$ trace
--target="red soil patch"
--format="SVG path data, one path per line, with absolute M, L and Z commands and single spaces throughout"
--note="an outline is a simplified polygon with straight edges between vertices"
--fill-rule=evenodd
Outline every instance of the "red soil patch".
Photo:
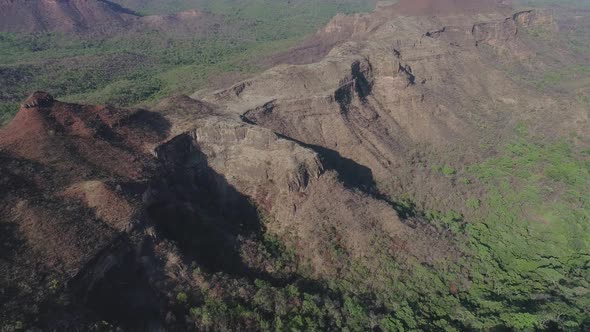
M 13 120 L 0 131 L 0 149 L 11 155 L 54 167 L 58 170 L 74 175 L 81 175 L 93 171 L 134 179 L 140 178 L 145 167 L 150 162 L 151 156 L 146 153 L 149 146 L 166 137 L 169 126 L 164 119 L 153 113 L 135 109 L 130 110 L 101 106 L 88 106 L 64 103 L 55 100 L 46 93 L 38 92 L 27 99 Z
M 169 123 L 158 114 L 136 109 L 127 110 L 103 106 L 89 106 L 64 103 L 54 100 L 48 93 L 38 92 L 27 99 L 13 120 L 0 131 L 0 237 L 4 259 L 0 259 L 0 283 L 3 287 L 23 283 L 32 288 L 31 294 L 44 294 L 48 286 L 43 276 L 49 275 L 61 284 L 81 271 L 88 262 L 106 248 L 116 242 L 121 233 L 131 228 L 141 209 L 142 194 L 158 169 L 156 159 L 149 151 L 150 146 L 168 138 Z M 26 295 L 11 297 L 5 311 L 0 316 L 20 311 L 28 305 L 42 300 Z

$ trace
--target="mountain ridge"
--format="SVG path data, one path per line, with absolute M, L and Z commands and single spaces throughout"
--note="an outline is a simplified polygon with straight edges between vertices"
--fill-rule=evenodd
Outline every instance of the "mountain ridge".
M 560 39 L 561 27 L 548 10 L 505 11 L 507 3 L 481 0 L 464 9 L 465 0 L 402 2 L 370 14 L 340 15 L 277 62 L 285 62 L 240 82 L 165 99 L 148 109 L 128 109 L 60 102 L 46 92 L 36 92 L 24 101 L 14 119 L 0 130 L 0 193 L 1 259 L 0 287 L 6 292 L 0 319 L 42 329 L 211 330 L 403 330 L 584 329 L 588 327 L 588 228 L 588 126 L 590 116 L 583 100 L 523 83 L 524 78 L 579 59 Z
M 111 2 L 102 0 L 3 0 L 0 4 L 0 14 L 1 20 L 0 30 L 8 32 L 21 32 L 28 33 L 49 31 L 62 32 L 78 32 L 90 29 L 121 28 L 126 26 L 135 18 L 140 17 L 131 11 Z
M 190 33 L 213 34 L 218 30 L 223 29 L 224 20 L 221 15 L 217 15 L 193 9 L 171 14 L 142 16 L 113 2 L 102 0 L 3 0 L 0 4 L 0 31 L 16 33 L 43 33 L 52 32 L 82 34 L 101 36 L 110 36 L 120 33 L 136 31 L 140 32 L 146 29 L 155 29 L 185 35 Z

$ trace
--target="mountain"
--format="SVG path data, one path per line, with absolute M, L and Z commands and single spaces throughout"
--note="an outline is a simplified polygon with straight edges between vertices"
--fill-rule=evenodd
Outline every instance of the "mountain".
M 348 234 L 341 239 L 359 250 L 368 246 L 369 233 L 378 232 L 414 240 L 406 249 L 408 254 L 429 261 L 443 260 L 455 251 L 445 240 L 430 240 L 423 231 L 404 225 L 390 205 L 346 188 L 335 172 L 325 168 L 314 150 L 278 136 L 269 130 L 219 115 L 214 107 L 185 97 L 175 98 L 160 105 L 160 113 L 61 103 L 46 93 L 36 92 L 24 102 L 16 117 L 0 133 L 4 190 L 1 209 L 5 258 L 1 265 L 3 287 L 25 283 L 31 292 L 17 292 L 3 303 L 3 320 L 37 314 L 39 309 L 24 309 L 27 303 L 42 303 L 53 308 L 39 317 L 40 326 L 49 329 L 69 328 L 106 318 L 127 327 L 152 328 L 164 325 L 182 327 L 181 323 L 166 322 L 170 290 L 184 282 L 185 276 L 174 271 L 186 268 L 178 257 L 191 257 L 206 269 L 262 278 L 271 271 L 263 248 L 251 248 L 251 241 L 260 238 L 263 227 L 274 227 L 276 232 L 296 228 L 303 241 L 301 254 L 309 255 L 328 271 L 335 267 L 315 249 L 320 230 L 336 225 Z M 277 219 L 274 225 L 260 225 L 257 207 Z M 167 114 L 168 104 L 177 108 L 182 104 L 189 111 L 186 115 L 177 111 Z M 327 193 L 332 197 L 329 201 L 321 200 Z M 141 280 L 137 280 L 133 270 L 139 271 Z M 439 252 L 432 253 L 434 244 Z
M 132 231 L 141 200 L 137 190 L 143 186 L 149 169 L 154 167 L 153 158 L 142 149 L 142 145 L 162 140 L 166 127 L 165 122 L 150 113 L 134 110 L 118 110 L 106 107 L 84 106 L 60 103 L 47 93 L 37 92 L 26 100 L 14 120 L 0 131 L 2 182 L 6 187 L 2 192 L 2 240 L 4 252 L 0 265 L 3 292 L 10 292 L 10 296 L 2 301 L 4 322 L 24 321 L 27 316 L 40 314 L 39 322 L 67 320 L 77 316 L 84 316 L 85 308 L 63 301 L 63 290 L 75 283 L 74 278 L 83 273 L 85 267 L 98 261 L 104 264 L 105 272 L 113 266 L 108 257 L 124 257 L 131 249 L 131 241 L 126 234 Z M 27 285 L 28 291 L 16 285 Z M 129 121 L 134 124 L 121 125 Z M 114 253 L 120 247 L 119 254 Z
M 552 282 L 519 264 L 545 265 L 549 256 L 561 262 L 582 259 L 571 267 L 583 269 L 588 260 L 580 258 L 588 249 L 589 237 L 573 235 L 577 227 L 587 228 L 589 218 L 555 211 L 558 216 L 546 225 L 541 211 L 565 205 L 576 211 L 587 211 L 587 204 L 553 200 L 544 186 L 571 189 L 574 200 L 587 198 L 588 175 L 584 154 L 590 143 L 587 132 L 589 117 L 587 105 L 572 88 L 569 93 L 553 93 L 527 82 L 544 79 L 542 72 L 563 72 L 578 62 L 582 68 L 577 77 L 586 77 L 589 68 L 576 60 L 581 54 L 559 38 L 561 25 L 549 10 L 512 11 L 505 3 L 445 1 L 402 1 L 368 14 L 336 17 L 301 46 L 281 55 L 278 62 L 287 62 L 250 79 L 221 90 L 202 90 L 191 96 L 218 106 L 222 112 L 239 116 L 246 122 L 267 128 L 283 136 L 320 151 L 328 167 L 337 171 L 345 183 L 364 192 L 397 202 L 400 215 L 425 215 L 431 221 L 414 226 L 419 229 L 433 223 L 440 233 L 432 238 L 450 235 L 468 264 L 457 263 L 450 259 L 430 273 L 409 268 L 408 276 L 389 282 L 391 275 L 345 249 L 356 268 L 326 271 L 324 262 L 308 263 L 321 279 L 334 280 L 345 275 L 352 280 L 351 292 L 361 289 L 375 297 L 378 303 L 392 303 L 388 310 L 399 311 L 405 301 L 414 301 L 409 308 L 422 308 L 421 301 L 457 291 L 462 295 L 442 296 L 444 303 L 432 306 L 476 318 L 459 323 L 458 329 L 492 329 L 499 326 L 514 328 L 557 328 L 556 314 L 546 304 L 560 302 L 559 308 L 573 308 L 558 298 L 574 288 L 561 289 L 555 297 L 547 294 Z M 395 313 L 393 326 L 434 330 L 447 328 L 447 322 L 433 328 L 435 313 L 427 313 L 426 325 L 414 325 Z M 562 168 L 564 160 L 570 160 L 577 170 L 576 180 L 563 187 L 565 179 L 550 170 Z M 586 321 L 589 314 L 583 307 L 589 293 L 584 293 L 582 302 L 576 303 L 570 317 Z M 495 290 L 485 285 L 490 278 L 503 285 L 509 280 L 516 285 L 514 289 Z M 573 276 L 563 278 L 564 283 L 583 287 L 588 278 Z M 418 287 L 416 298 L 406 290 L 393 291 L 399 282 L 408 288 Z M 553 82 L 569 86 L 573 84 L 565 73 Z M 423 284 L 411 278 L 426 278 L 442 285 Z M 565 277 L 569 268 L 556 268 L 550 271 Z M 525 316 L 531 319 L 523 325 L 515 321 Z M 514 318 L 502 322 L 495 315 Z M 580 246 L 572 246 L 569 241 L 574 238 Z M 536 286 L 543 295 L 537 298 Z M 512 295 L 513 290 L 527 295 Z M 534 286 L 524 286 L 531 279 Z M 414 264 L 427 264 L 419 259 Z
M 172 14 L 141 16 L 130 10 L 111 2 L 100 0 L 33 0 L 16 1 L 6 0 L 0 3 L 0 17 L 2 21 L 0 25 L 0 31 L 16 33 L 28 33 L 53 32 L 85 34 L 92 38 L 101 37 L 119 36 L 127 34 L 144 33 L 146 29 L 162 31 L 172 36 L 179 35 L 184 36 L 197 34 L 202 37 L 215 34 L 223 33 L 228 21 L 221 16 L 195 10 L 188 10 Z M 229 30 L 236 30 L 237 26 L 232 26 Z
M 60 102 L 47 93 L 38 91 L 25 100 L 11 123 L 0 129 L 0 246 L 1 319 L 9 328 L 51 330 L 367 330 L 390 331 L 421 330 L 583 330 L 588 328 L 590 222 L 588 152 L 590 147 L 588 103 L 584 96 L 587 57 L 561 37 L 572 27 L 544 9 L 513 10 L 507 3 L 482 0 L 400 1 L 367 14 L 340 15 L 296 47 L 273 58 L 279 65 L 221 89 L 207 89 L 162 100 L 147 109 L 127 109 Z
M 26 33 L 52 31 L 59 32 L 77 32 L 92 29 L 102 29 L 123 28 L 139 16 L 132 12 L 108 1 L 98 0 L 1 0 L 0 5 L 0 31 L 13 32 L 22 32 Z
M 448 0 L 434 1 L 426 0 L 412 1 L 401 0 L 393 2 L 384 1 L 379 3 L 379 7 L 373 12 L 369 14 L 357 14 L 352 17 L 341 14 L 337 15 L 324 27 L 315 33 L 307 37 L 305 41 L 296 48 L 283 53 L 274 55 L 274 63 L 302 63 L 319 61 L 335 46 L 353 38 L 360 38 L 362 34 L 368 32 L 389 21 L 394 17 L 405 16 L 435 16 L 440 15 L 447 16 L 455 14 L 464 15 L 499 13 L 509 15 L 512 9 L 508 1 L 490 0 L 480 0 L 476 1 L 462 0 Z

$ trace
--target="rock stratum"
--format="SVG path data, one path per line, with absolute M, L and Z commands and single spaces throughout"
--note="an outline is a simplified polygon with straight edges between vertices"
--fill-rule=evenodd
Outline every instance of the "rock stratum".
M 320 60 L 309 64 L 280 65 L 256 77 L 219 91 L 200 90 L 192 97 L 218 105 L 226 113 L 240 116 L 247 121 L 267 128 L 300 142 L 325 149 L 370 169 L 372 180 L 365 182 L 365 186 L 388 183 L 402 192 L 415 186 L 421 175 L 413 174 L 407 179 L 400 178 L 399 168 L 414 169 L 415 163 L 426 157 L 428 148 L 436 154 L 455 155 L 459 158 L 475 160 L 485 155 L 480 146 L 495 146 L 499 138 L 509 137 L 517 123 L 521 122 L 550 136 L 573 130 L 582 135 L 588 120 L 587 112 L 581 107 L 575 107 L 567 113 L 552 112 L 561 102 L 517 82 L 502 66 L 519 65 L 526 71 L 541 70 L 555 59 L 543 57 L 537 45 L 525 36 L 528 29 L 543 29 L 556 32 L 558 28 L 550 13 L 541 11 L 523 11 L 511 15 L 505 14 L 503 6 L 475 15 L 451 6 L 445 16 L 409 16 L 395 5 L 390 16 L 380 11 L 348 17 L 338 16 L 311 39 L 325 41 L 331 51 Z M 294 52 L 302 52 L 312 58 L 318 55 L 317 48 L 296 48 Z M 330 47 L 334 40 L 338 46 Z
M 434 226 L 413 208 L 392 201 L 389 197 L 413 196 L 418 209 L 461 208 L 461 198 L 450 193 L 466 189 L 459 183 L 435 176 L 430 166 L 440 162 L 455 165 L 484 159 L 512 136 L 519 123 L 552 137 L 574 132 L 587 145 L 588 110 L 518 83 L 501 65 L 518 64 L 530 72 L 568 58 L 568 54 L 539 53 L 538 45 L 527 39 L 526 29 L 558 30 L 550 12 L 536 11 L 511 12 L 504 1 L 401 1 L 370 14 L 337 17 L 288 55 L 278 55 L 283 63 L 257 76 L 220 90 L 205 90 L 164 100 L 150 110 L 67 104 L 39 91 L 24 101 L 16 117 L 0 131 L 0 221 L 1 233 L 0 282 L 3 308 L 0 321 L 43 330 L 121 328 L 131 330 L 260 330 L 264 319 L 281 312 L 285 306 L 310 310 L 309 303 L 322 303 L 338 312 L 321 328 L 330 329 L 354 325 L 353 317 L 360 304 L 341 290 L 353 284 L 375 319 L 357 328 L 385 330 L 384 326 L 436 330 L 441 326 L 457 329 L 495 328 L 471 322 L 471 306 L 462 296 L 475 286 L 464 237 Z M 268 292 L 294 284 L 307 294 L 283 302 L 268 299 Z M 430 284 L 441 286 L 437 295 L 451 310 L 445 314 L 423 305 Z M 452 284 L 425 277 L 429 268 L 453 274 Z M 292 249 L 290 258 L 281 257 L 269 236 Z M 242 314 L 229 315 L 220 303 L 231 303 Z M 387 320 L 395 312 L 419 322 Z M 380 294 L 398 292 L 393 303 Z M 189 303 L 202 303 L 208 310 L 187 307 Z M 258 306 L 249 314 L 243 312 L 252 302 Z M 407 287 L 403 280 L 413 280 L 415 288 Z M 535 301 L 546 301 L 543 293 Z

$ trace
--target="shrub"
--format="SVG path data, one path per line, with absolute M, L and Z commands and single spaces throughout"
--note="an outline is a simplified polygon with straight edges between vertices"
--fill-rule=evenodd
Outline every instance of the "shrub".
M 470 209 L 474 210 L 478 208 L 479 208 L 480 204 L 480 200 L 475 198 L 468 198 L 465 202 L 466 207 Z
M 177 302 L 184 305 L 184 304 L 188 303 L 188 298 L 187 294 L 183 292 L 179 292 L 176 297 Z

